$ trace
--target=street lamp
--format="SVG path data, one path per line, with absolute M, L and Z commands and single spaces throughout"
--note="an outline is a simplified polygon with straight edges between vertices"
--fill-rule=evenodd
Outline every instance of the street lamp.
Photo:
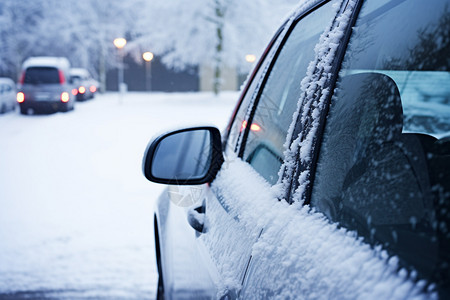
M 146 81 L 146 90 L 150 91 L 152 90 L 151 83 L 152 76 L 151 73 L 151 61 L 153 60 L 154 56 L 155 55 L 151 52 L 147 52 L 144 52 L 142 56 L 144 60 L 146 63 L 146 71 L 145 75 Z
M 123 49 L 127 43 L 127 40 L 124 38 L 115 38 L 113 42 L 115 46 L 119 49 Z
M 248 54 L 245 56 L 245 60 L 250 63 L 252 63 L 256 61 L 256 56 L 252 54 Z
M 118 50 L 118 52 L 120 59 L 119 69 L 118 76 L 118 90 L 120 95 L 119 98 L 121 102 L 122 93 L 126 90 L 124 89 L 126 89 L 124 85 L 124 78 L 123 53 L 123 49 L 128 41 L 124 38 L 117 38 L 115 39 L 114 39 L 113 43 Z

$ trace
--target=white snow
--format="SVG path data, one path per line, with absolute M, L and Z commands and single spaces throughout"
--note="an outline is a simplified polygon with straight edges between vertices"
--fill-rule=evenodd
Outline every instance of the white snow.
M 243 231 L 256 234 L 263 228 L 262 234 L 252 248 L 252 259 L 246 280 L 247 285 L 240 295 L 243 299 L 263 299 L 269 297 L 277 299 L 436 299 L 438 295 L 431 293 L 422 295 L 421 290 L 425 284 L 422 280 L 414 284 L 414 275 L 408 276 L 405 270 L 396 271 L 398 267 L 398 258 L 390 256 L 380 248 L 373 250 L 369 245 L 365 244 L 352 232 L 337 228 L 336 224 L 330 224 L 325 216 L 297 202 L 291 205 L 284 201 L 278 201 L 275 196 L 277 187 L 271 187 L 246 163 L 237 158 L 225 164 L 212 186 L 222 194 L 224 203 L 231 218 L 238 218 Z M 224 274 L 236 274 L 232 270 L 226 271 L 233 264 L 221 266 Z M 233 282 L 237 279 L 231 276 L 230 278 L 222 278 L 223 282 Z
M 23 64 L 23 69 L 25 69 L 31 66 L 51 66 L 68 69 L 70 66 L 69 60 L 67 58 L 63 57 L 44 57 L 39 56 L 35 57 L 31 57 L 25 60 Z
M 315 47 L 315 58 L 310 64 L 306 75 L 301 82 L 301 86 L 302 94 L 298 102 L 298 108 L 289 129 L 285 145 L 286 149 L 284 153 L 285 161 L 280 171 L 292 175 L 296 166 L 297 153 L 300 152 L 300 160 L 302 164 L 307 165 L 306 169 L 302 171 L 299 177 L 299 184 L 294 196 L 294 200 L 300 202 L 304 202 L 304 193 L 309 182 L 310 170 L 309 162 L 311 158 L 311 151 L 314 146 L 316 133 L 319 123 L 319 119 L 320 113 L 323 109 L 330 90 L 324 87 L 327 80 L 331 78 L 332 74 L 329 67 L 334 59 L 336 54 L 338 44 L 343 35 L 351 16 L 352 11 L 357 1 L 351 0 L 346 4 L 346 9 L 329 26 L 320 37 L 319 43 Z M 293 136 L 295 125 L 300 117 L 301 124 L 309 124 L 307 128 L 297 136 Z M 292 178 L 288 177 L 281 182 L 282 190 L 287 188 Z M 333 6 L 337 13 L 340 9 L 337 2 Z M 316 95 L 319 90 L 321 91 L 320 95 Z M 293 141 L 290 145 L 288 141 Z
M 216 124 L 220 129 L 224 128 L 238 97 L 237 92 L 228 92 L 216 98 L 209 93 L 151 93 L 128 93 L 120 104 L 117 94 L 98 95 L 94 100 L 77 104 L 74 112 L 45 115 L 23 116 L 17 112 L 0 116 L 0 268 L 0 298 L 9 293 L 29 291 L 27 295 L 44 295 L 61 299 L 85 299 L 91 297 L 97 299 L 152 299 L 155 294 L 157 276 L 155 266 L 153 234 L 153 209 L 154 201 L 165 186 L 150 183 L 143 176 L 141 170 L 142 155 L 151 137 L 165 128 L 202 123 Z

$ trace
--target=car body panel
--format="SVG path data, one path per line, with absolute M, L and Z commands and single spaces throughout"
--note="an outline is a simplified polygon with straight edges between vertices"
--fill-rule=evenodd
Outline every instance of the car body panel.
M 194 196 L 190 191 L 190 187 L 168 187 L 158 198 L 155 217 L 156 219 L 155 228 L 158 232 L 159 242 L 157 242 L 158 252 L 161 256 L 159 259 L 164 277 L 164 295 L 165 299 L 214 299 L 217 293 L 215 285 L 212 280 L 210 273 L 205 266 L 209 264 L 205 259 L 206 255 L 201 255 L 198 248 L 197 235 L 194 229 L 187 223 L 186 212 L 187 208 L 173 204 L 183 199 L 191 204 L 195 201 L 199 201 L 199 196 Z M 198 191 L 198 186 L 194 188 Z

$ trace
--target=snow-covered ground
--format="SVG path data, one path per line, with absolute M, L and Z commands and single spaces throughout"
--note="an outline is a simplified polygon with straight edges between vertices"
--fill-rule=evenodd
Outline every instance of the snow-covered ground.
M 141 159 L 147 143 L 156 134 L 169 128 L 193 124 L 214 124 L 223 130 L 238 98 L 238 92 L 224 92 L 218 99 L 209 93 L 128 93 L 120 100 L 116 92 L 99 95 L 92 101 L 78 103 L 73 112 L 45 115 L 22 116 L 16 112 L 0 116 L 0 299 L 154 299 L 157 279 L 155 264 L 152 216 L 154 201 L 164 186 L 147 182 L 141 172 Z

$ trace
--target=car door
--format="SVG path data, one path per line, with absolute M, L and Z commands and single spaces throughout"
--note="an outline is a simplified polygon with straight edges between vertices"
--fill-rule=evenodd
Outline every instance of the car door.
M 286 58 L 281 51 L 279 62 L 285 60 L 286 64 L 272 69 L 257 106 L 248 123 L 251 124 L 241 150 L 242 157 L 264 178 L 273 185 L 272 189 L 277 192 L 274 199 L 261 199 L 263 203 L 258 204 L 264 208 L 264 226 L 257 242 L 253 245 L 250 261 L 240 294 L 241 298 L 264 298 L 277 297 L 281 299 L 301 297 L 302 291 L 306 291 L 306 286 L 298 286 L 298 279 L 305 276 L 298 265 L 305 250 L 295 241 L 306 232 L 306 222 L 303 218 L 308 208 L 303 208 L 301 201 L 291 204 L 294 198 L 300 198 L 303 192 L 298 182 L 309 179 L 303 175 L 309 168 L 315 142 L 313 138 L 318 127 L 324 100 L 328 95 L 336 60 L 343 45 L 342 41 L 351 16 L 354 11 L 355 3 L 350 1 L 328 1 L 316 6 L 306 14 L 299 16 L 293 24 L 288 39 L 284 46 Z M 304 298 L 314 298 L 312 293 Z M 304 284 L 312 283 L 304 280 Z M 283 201 L 273 201 L 277 198 Z
M 225 162 L 222 169 L 206 191 L 204 203 L 198 211 L 203 211 L 205 220 L 203 230 L 197 239 L 201 248 L 200 252 L 207 254 L 206 260 L 217 287 L 219 297 L 235 298 L 239 296 L 248 268 L 254 246 L 266 226 L 275 221 L 272 217 L 272 210 L 281 203 L 276 199 L 280 196 L 281 178 L 279 170 L 284 160 L 285 144 L 301 92 L 301 82 L 308 72 L 308 68 L 315 55 L 314 49 L 322 33 L 330 27 L 336 13 L 340 8 L 340 0 L 324 1 L 318 5 L 303 8 L 302 13 L 291 20 L 275 42 L 275 46 L 267 55 L 266 61 L 262 64 L 258 73 L 253 79 L 230 127 L 228 138 L 225 144 Z M 252 273 L 256 276 L 263 275 Z
M 439 97 L 442 90 L 430 91 L 432 102 L 427 109 L 436 109 L 433 117 L 416 108 L 417 102 L 427 102 L 415 86 L 433 86 L 433 82 L 440 82 L 448 70 L 443 49 L 449 46 L 447 42 L 436 42 L 436 51 L 422 53 L 423 33 L 430 39 L 441 41 L 444 34 L 439 28 L 444 19 L 448 20 L 448 3 L 435 1 L 432 9 L 426 9 L 425 4 L 417 1 L 400 0 L 383 1 L 368 0 L 349 2 L 317 49 L 324 49 L 315 67 L 316 71 L 306 83 L 299 121 L 299 134 L 290 147 L 296 156 L 285 158 L 286 169 L 293 167 L 295 176 L 289 195 L 293 203 L 289 206 L 283 203 L 273 207 L 273 222 L 267 225 L 253 248 L 252 257 L 241 293 L 242 298 L 317 299 L 427 299 L 448 298 L 448 216 L 443 216 L 448 210 L 448 128 L 441 116 L 446 109 Z M 334 47 L 343 49 L 333 59 L 324 64 L 327 54 Z M 428 168 L 435 169 L 428 181 L 422 177 L 428 160 Z M 404 108 L 405 119 L 401 119 L 400 95 L 406 96 Z M 435 198 L 435 211 L 430 210 L 432 193 Z M 416 60 L 429 54 L 432 60 Z M 328 37 L 342 36 L 339 42 Z M 421 154 L 422 148 L 429 151 L 428 155 Z M 319 88 L 313 85 L 322 79 Z M 431 133 L 440 138 L 426 136 Z

